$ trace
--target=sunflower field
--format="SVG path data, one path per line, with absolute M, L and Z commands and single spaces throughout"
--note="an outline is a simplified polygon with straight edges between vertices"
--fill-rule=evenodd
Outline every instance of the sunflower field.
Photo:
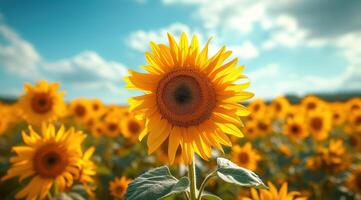
M 224 46 L 214 55 L 208 56 L 208 43 L 201 49 L 195 36 L 189 41 L 186 35 L 182 34 L 178 42 L 168 33 L 168 45 L 151 43 L 151 51 L 145 54 L 148 63 L 142 66 L 145 72 L 129 71 L 129 75 L 124 78 L 127 88 L 143 91 L 142 95 L 131 98 L 128 105 L 115 105 L 103 103 L 102 99 L 78 98 L 66 103 L 60 84 L 43 80 L 33 83 L 25 83 L 23 93 L 15 102 L 0 102 L 0 199 L 26 199 L 30 200 L 45 199 L 77 200 L 88 199 L 152 199 L 227 200 L 294 200 L 361 199 L 361 138 L 361 98 L 356 96 L 340 102 L 328 101 L 315 95 L 309 95 L 296 102 L 281 96 L 269 101 L 253 98 L 253 93 L 247 89 L 252 79 L 243 73 L 244 66 L 239 66 L 237 58 L 227 60 L 231 53 Z

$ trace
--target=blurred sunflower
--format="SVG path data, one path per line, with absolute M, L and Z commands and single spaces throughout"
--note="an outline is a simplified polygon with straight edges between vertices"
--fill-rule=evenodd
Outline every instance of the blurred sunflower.
M 271 104 L 271 108 L 273 116 L 277 119 L 284 119 L 286 116 L 288 112 L 290 105 L 288 99 L 282 96 L 281 96 L 274 99 Z
M 112 117 L 108 116 L 110 117 L 106 117 L 104 121 L 104 134 L 109 137 L 112 138 L 118 137 L 121 133 L 121 120 L 117 117 Z
M 233 161 L 240 166 L 248 169 L 252 171 L 256 170 L 257 168 L 257 164 L 261 159 L 261 157 L 256 150 L 252 148 L 252 144 L 249 142 L 248 142 L 243 146 L 235 145 L 232 147 L 232 151 L 231 156 Z
M 90 160 L 95 150 L 95 147 L 91 147 L 87 150 L 86 150 L 83 156 L 81 161 L 80 172 L 78 177 L 79 182 L 83 184 L 84 188 L 89 196 L 94 196 L 95 185 L 95 181 L 93 178 L 94 175 L 96 175 L 96 166 L 94 162 Z
M 344 104 L 342 103 L 336 102 L 338 103 L 334 103 L 330 104 L 330 107 L 332 115 L 332 123 L 335 127 L 340 126 L 344 124 L 346 120 L 345 110 L 344 108 Z
M 278 191 L 276 187 L 270 182 L 268 182 L 269 190 L 264 190 L 264 189 L 256 191 L 258 190 L 251 188 L 251 193 L 250 197 L 239 197 L 238 200 L 307 200 L 308 198 L 304 196 L 302 196 L 300 192 L 296 191 L 288 192 L 288 184 L 287 182 L 283 183 L 280 190 Z
M 120 177 L 122 178 L 117 177 L 112 181 L 109 183 L 109 187 L 110 193 L 113 197 L 120 199 L 123 199 L 124 196 L 128 187 L 128 185 L 131 181 L 131 180 L 124 176 Z
M 35 86 L 29 84 L 25 84 L 24 87 L 25 94 L 20 97 L 18 104 L 19 107 L 22 112 L 22 116 L 29 124 L 38 125 L 44 122 L 49 122 L 55 120 L 64 114 L 65 104 L 63 98 L 64 92 L 58 92 L 59 83 L 48 83 L 45 79 L 37 82 Z
M 264 135 L 272 132 L 272 122 L 270 118 L 266 117 L 257 117 L 259 118 L 255 119 L 256 129 L 256 134 L 259 135 Z
M 291 105 L 288 109 L 288 111 L 286 115 L 286 119 L 298 117 L 302 117 L 305 116 L 306 109 L 302 106 L 298 105 Z
M 351 132 L 355 134 L 357 134 L 361 133 L 361 112 L 352 112 L 349 116 L 348 125 L 349 127 Z
M 93 136 L 97 138 L 105 133 L 105 126 L 103 121 L 99 120 L 100 121 L 96 121 L 94 125 L 91 127 L 90 131 Z
M 317 155 L 310 158 L 306 161 L 306 167 L 310 169 L 317 170 L 321 170 L 327 172 L 327 173 L 336 174 L 344 170 L 351 165 L 351 157 L 347 154 L 346 149 L 345 149 L 343 140 L 338 140 L 332 139 L 327 147 L 319 146 L 317 150 Z
M 124 137 L 127 138 L 137 138 L 144 128 L 144 120 L 140 120 L 130 115 L 129 115 L 126 117 L 122 118 L 121 123 L 121 131 Z
M 332 127 L 332 122 L 331 117 L 329 112 L 320 110 L 316 110 L 311 112 L 307 115 L 307 126 L 309 131 L 314 139 L 318 141 L 326 139 L 329 135 L 330 131 Z
M 169 137 L 168 155 L 172 164 L 179 145 L 182 149 L 182 158 L 185 163 L 192 163 L 194 152 L 206 160 L 211 156 L 211 146 L 223 151 L 222 145 L 231 146 L 231 142 L 225 133 L 240 137 L 244 136 L 238 127 L 243 126 L 239 116 L 247 116 L 249 112 L 246 107 L 242 106 L 239 102 L 249 99 L 254 95 L 243 90 L 248 87 L 249 83 L 237 84 L 235 82 L 246 77 L 242 74 L 244 66 L 237 66 L 237 58 L 223 64 L 226 59 L 231 55 L 231 51 L 226 51 L 225 46 L 212 57 L 208 58 L 208 42 L 200 53 L 197 37 L 193 37 L 190 46 L 186 35 L 183 32 L 178 45 L 172 35 L 168 34 L 169 47 L 162 44 L 151 43 L 152 53 L 145 54 L 149 64 L 141 67 L 150 73 L 141 73 L 130 70 L 130 76 L 126 78 L 127 88 L 139 89 L 145 91 L 146 95 L 135 97 L 129 100 L 130 110 L 146 117 L 146 129 L 140 134 L 139 140 L 147 136 L 148 153 L 152 153 L 161 146 L 164 141 Z
M 320 109 L 321 106 L 322 108 L 323 101 L 319 98 L 317 96 L 309 95 L 311 96 L 306 96 L 306 97 L 302 99 L 301 104 L 307 112 L 316 110 Z
M 79 98 L 72 101 L 70 105 L 70 109 L 71 115 L 75 117 L 76 121 L 80 122 L 78 123 L 83 123 L 87 122 L 92 115 L 92 110 L 89 101 L 83 98 Z
M 352 171 L 351 175 L 347 178 L 346 182 L 346 186 L 352 191 L 355 193 L 361 194 L 361 165 L 358 165 L 357 168 Z
M 346 102 L 346 109 L 347 113 L 349 113 L 360 112 L 361 110 L 361 99 L 360 97 L 356 97 L 351 99 Z
M 0 135 L 1 135 L 8 129 L 9 123 L 6 115 L 1 115 L 1 111 L 0 114 L 2 117 L 0 119 Z
M 284 129 L 283 133 L 287 136 L 293 141 L 298 141 L 302 140 L 308 136 L 309 135 L 308 132 L 307 127 L 302 117 L 299 117 L 295 118 L 289 118 L 283 128 Z
M 256 123 L 253 121 L 247 121 L 244 127 L 243 128 L 243 132 L 247 133 L 246 134 L 245 138 L 252 140 L 258 137 L 259 135 L 257 129 L 257 123 Z
M 262 99 L 256 99 L 254 100 L 247 106 L 250 111 L 252 114 L 253 115 L 263 115 L 265 113 L 267 105 L 266 104 L 264 100 Z
M 32 177 L 27 186 L 17 193 L 15 197 L 17 198 L 36 199 L 42 199 L 46 196 L 53 185 L 55 185 L 59 191 L 63 191 L 71 186 L 79 173 L 80 162 L 82 158 L 81 144 L 85 138 L 85 135 L 72 129 L 66 130 L 62 127 L 56 131 L 54 125 L 42 125 L 41 136 L 30 127 L 29 128 L 31 133 L 27 134 L 23 132 L 22 135 L 23 140 L 26 146 L 18 146 L 11 148 L 17 155 L 9 159 L 12 165 L 2 180 L 6 180 L 18 176 L 21 182 L 25 179 Z

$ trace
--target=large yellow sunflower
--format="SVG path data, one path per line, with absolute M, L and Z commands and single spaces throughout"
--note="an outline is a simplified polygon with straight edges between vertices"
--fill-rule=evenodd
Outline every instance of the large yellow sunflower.
M 48 122 L 54 120 L 63 115 L 65 106 L 63 99 L 64 92 L 58 92 L 59 84 L 57 83 L 49 83 L 44 80 L 41 80 L 34 86 L 26 83 L 24 87 L 25 93 L 19 100 L 18 104 L 20 109 L 21 109 L 23 118 L 29 123 L 35 125 L 39 125 L 44 122 Z
M 25 146 L 19 146 L 13 147 L 13 151 L 18 155 L 9 159 L 12 165 L 2 180 L 6 180 L 18 176 L 20 181 L 32 177 L 28 184 L 21 191 L 16 194 L 15 198 L 38 199 L 43 199 L 55 183 L 59 191 L 63 191 L 72 185 L 74 180 L 79 176 L 79 172 L 82 156 L 81 144 L 85 137 L 81 132 L 77 132 L 73 129 L 66 130 L 62 127 L 56 131 L 53 125 L 42 125 L 41 136 L 30 127 L 30 134 L 22 133 L 22 136 Z
M 208 42 L 201 52 L 195 35 L 189 45 L 186 34 L 182 33 L 179 44 L 177 44 L 172 35 L 168 34 L 169 45 L 151 43 L 152 52 L 145 54 L 148 64 L 141 67 L 149 73 L 141 73 L 130 70 L 130 76 L 126 77 L 127 87 L 144 91 L 145 95 L 134 97 L 128 101 L 131 105 L 130 110 L 146 117 L 146 128 L 139 136 L 140 140 L 147 135 L 148 152 L 152 154 L 168 137 L 168 155 L 172 164 L 177 150 L 182 147 L 182 158 L 186 164 L 192 163 L 194 152 L 207 160 L 211 155 L 211 146 L 223 150 L 222 145 L 231 146 L 231 142 L 225 133 L 240 137 L 244 136 L 238 127 L 243 126 L 239 116 L 249 115 L 248 109 L 239 103 L 250 98 L 254 95 L 243 90 L 248 87 L 249 83 L 235 84 L 239 80 L 246 77 L 242 74 L 244 66 L 237 66 L 237 57 L 224 64 L 225 60 L 231 55 L 231 51 L 226 51 L 225 47 L 221 48 L 214 56 L 208 59 Z

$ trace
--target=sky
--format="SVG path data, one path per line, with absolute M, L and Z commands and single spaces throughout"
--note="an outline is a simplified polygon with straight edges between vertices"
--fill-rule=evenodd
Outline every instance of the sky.
M 22 94 L 24 82 L 34 83 L 38 80 L 43 79 L 53 82 L 60 82 L 62 90 L 66 91 L 66 99 L 70 100 L 79 97 L 98 98 L 110 103 L 126 103 L 128 97 L 141 93 L 125 89 L 123 79 L 129 69 L 140 70 L 139 66 L 146 63 L 144 53 L 149 50 L 150 41 L 167 44 L 166 32 L 172 33 L 178 38 L 181 32 L 199 37 L 202 45 L 211 37 L 210 56 L 224 45 L 233 52 L 232 57 L 239 57 L 239 63 L 246 66 L 245 74 L 251 82 L 249 90 L 255 93 L 255 98 L 263 98 L 270 99 L 280 95 L 305 95 L 311 93 L 327 93 L 354 91 L 361 92 L 361 11 L 361 0 L 281 0 L 275 1 L 231 0 L 77 0 L 52 1 L 48 0 L 0 0 L 0 97 L 16 97 Z

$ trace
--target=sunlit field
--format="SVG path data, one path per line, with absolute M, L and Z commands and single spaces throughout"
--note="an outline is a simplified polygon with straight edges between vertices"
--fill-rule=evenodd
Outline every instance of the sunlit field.
M 34 85 L 26 84 L 23 96 L 14 102 L 0 104 L 1 118 L 0 122 L 1 174 L 0 193 L 3 199 L 11 199 L 15 196 L 22 197 L 21 191 L 33 184 L 28 193 L 37 192 L 47 195 L 43 198 L 76 199 L 122 199 L 130 181 L 149 169 L 169 164 L 167 142 L 149 156 L 145 139 L 140 143 L 138 137 L 145 127 L 145 119 L 139 119 L 130 111 L 128 105 L 116 105 L 104 104 L 101 99 L 89 99 L 81 98 L 68 102 L 63 102 L 63 93 L 58 84 L 40 81 Z M 198 181 L 217 167 L 214 158 L 218 156 L 228 158 L 238 165 L 256 172 L 270 187 L 270 195 L 292 193 L 292 199 L 355 199 L 360 189 L 361 168 L 359 164 L 361 143 L 360 133 L 361 129 L 361 99 L 355 97 L 343 102 L 330 102 L 311 95 L 304 97 L 299 103 L 291 103 L 285 97 L 279 97 L 269 102 L 259 99 L 252 100 L 247 106 L 251 114 L 242 118 L 245 127 L 239 127 L 245 135 L 243 138 L 229 137 L 233 147 L 224 147 L 224 152 L 212 150 L 212 157 L 207 161 L 195 156 Z M 252 194 L 248 188 L 239 188 L 231 184 L 212 178 L 204 190 L 225 199 L 253 199 Z M 51 168 L 62 162 L 63 156 L 68 156 L 68 146 L 76 149 L 73 156 L 79 156 L 80 165 L 73 163 L 73 169 L 67 167 L 68 173 L 63 174 L 63 178 L 55 177 L 56 183 L 50 186 L 48 180 L 34 182 L 35 176 L 45 176 L 52 177 L 55 169 Z M 187 171 L 180 155 L 179 148 L 170 169 L 176 177 L 183 176 Z M 59 141 L 60 155 L 56 154 L 56 148 L 45 143 L 53 144 Z M 169 199 L 182 199 L 182 195 L 172 195 Z M 40 157 L 32 154 L 39 148 L 41 149 Z M 287 199 L 283 197 L 275 198 L 265 197 L 263 199 Z M 51 121 L 51 123 L 40 125 L 45 121 Z
M 98 1 L 0 0 L 0 200 L 223 200 L 361 200 L 361 0 L 284 0 L 280 1 L 230 0 L 120 0 Z

